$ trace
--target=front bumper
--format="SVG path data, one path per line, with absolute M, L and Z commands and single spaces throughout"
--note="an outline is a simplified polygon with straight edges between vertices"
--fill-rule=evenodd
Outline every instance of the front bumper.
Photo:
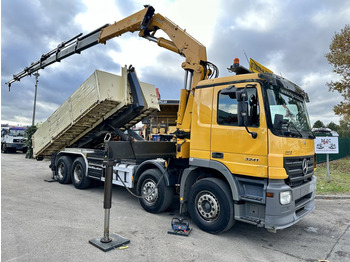
M 26 148 L 25 144 L 13 143 L 7 143 L 6 146 L 6 148 L 18 150 L 22 150 Z
M 307 183 L 300 186 L 291 188 L 285 184 L 283 180 L 271 180 L 267 188 L 267 192 L 272 192 L 274 197 L 267 197 L 266 200 L 265 227 L 270 230 L 277 230 L 286 228 L 296 223 L 314 210 L 315 206 L 316 178 L 317 177 L 313 176 L 311 181 Z M 280 192 L 290 190 L 292 193 L 292 202 L 287 205 L 281 205 L 279 197 Z

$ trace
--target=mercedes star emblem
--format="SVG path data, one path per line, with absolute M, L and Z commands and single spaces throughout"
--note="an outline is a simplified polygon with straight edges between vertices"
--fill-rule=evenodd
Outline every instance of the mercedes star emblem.
M 308 169 L 308 160 L 305 158 L 304 157 L 302 164 L 302 171 L 304 176 L 307 175 Z

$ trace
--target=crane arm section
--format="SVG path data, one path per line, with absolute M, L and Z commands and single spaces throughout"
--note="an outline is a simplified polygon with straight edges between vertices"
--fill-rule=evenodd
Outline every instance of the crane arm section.
M 186 70 L 190 70 L 193 74 L 192 88 L 194 89 L 198 82 L 206 78 L 206 74 L 205 73 L 206 69 L 202 62 L 207 62 L 206 52 L 206 48 L 184 30 L 167 18 L 159 14 L 154 14 L 154 8 L 151 6 L 147 6 L 146 8 L 136 13 L 102 29 L 99 38 L 99 42 L 105 44 L 107 40 L 120 36 L 125 33 L 139 31 L 139 36 L 155 42 L 161 47 L 184 56 L 186 58 L 181 67 Z M 156 30 L 161 30 L 169 36 L 170 40 L 161 37 L 157 38 L 155 36 Z
M 99 39 L 99 42 L 104 44 L 109 40 L 115 37 L 118 37 L 127 32 L 139 32 L 139 36 L 157 43 L 159 46 L 184 56 L 185 60 L 182 64 L 183 69 L 191 73 L 191 77 L 189 83 L 190 88 L 186 88 L 181 91 L 177 121 L 177 128 L 179 132 L 179 137 L 182 136 L 189 138 L 190 131 L 193 99 L 195 88 L 199 81 L 208 78 L 207 61 L 206 48 L 199 42 L 191 36 L 184 30 L 167 18 L 159 14 L 154 14 L 155 9 L 151 6 L 147 6 L 146 8 L 107 27 L 102 29 Z M 158 38 L 154 36 L 158 30 L 162 30 L 169 38 L 170 40 L 160 37 Z M 183 154 L 188 156 L 188 153 Z M 187 82 L 187 73 L 186 80 Z
M 38 70 L 43 69 L 48 66 L 56 62 L 60 62 L 62 60 L 74 54 L 79 54 L 84 50 L 96 45 L 99 44 L 98 40 L 101 30 L 105 27 L 110 25 L 107 24 L 85 35 L 81 33 L 70 39 L 59 44 L 56 48 L 51 51 L 47 53 L 42 55 L 38 61 L 34 62 L 29 66 L 19 73 L 15 75 L 13 75 L 13 79 L 5 83 L 10 87 L 12 83 L 16 81 L 20 81 L 21 79 L 38 71 Z

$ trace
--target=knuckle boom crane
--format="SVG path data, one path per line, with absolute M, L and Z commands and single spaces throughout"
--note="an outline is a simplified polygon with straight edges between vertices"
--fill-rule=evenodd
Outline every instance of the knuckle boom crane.
M 298 222 L 315 208 L 316 179 L 314 175 L 315 160 L 313 136 L 306 108 L 308 96 L 300 87 L 286 79 L 267 71 L 253 72 L 239 65 L 239 59 L 228 69 L 237 75 L 218 78 L 218 68 L 207 60 L 206 48 L 184 30 L 160 14 L 156 14 L 153 6 L 145 6 L 144 9 L 112 24 L 107 24 L 86 35 L 80 34 L 64 42 L 16 75 L 7 83 L 9 87 L 16 81 L 65 58 L 98 44 L 105 44 L 109 40 L 129 32 L 138 32 L 138 36 L 154 42 L 159 46 L 183 56 L 185 61 L 181 65 L 185 72 L 185 84 L 181 91 L 176 125 L 175 140 L 157 152 L 154 144 L 138 141 L 129 141 L 125 143 L 109 142 L 122 156 L 113 167 L 115 174 L 124 174 L 124 179 L 113 178 L 113 184 L 119 184 L 121 180 L 128 180 L 127 187 L 136 188 L 138 193 L 153 192 L 138 201 L 147 212 L 157 213 L 166 210 L 170 205 L 175 191 L 180 197 L 180 213 L 188 213 L 199 228 L 211 233 L 219 233 L 227 230 L 238 220 L 274 231 L 288 227 Z M 102 160 L 98 162 L 98 152 L 93 149 L 82 152 L 75 149 L 58 152 L 51 160 L 52 170 L 60 175 L 64 184 L 71 180 L 77 188 L 87 187 L 90 179 L 104 179 L 100 172 Z M 168 39 L 155 36 L 159 29 L 167 35 Z M 138 89 L 133 70 L 129 70 L 130 78 Z M 102 134 L 105 126 L 103 122 L 99 130 Z
M 139 36 L 154 42 L 159 46 L 186 57 L 181 67 L 185 70 L 185 87 L 181 92 L 177 122 L 178 135 L 179 141 L 179 151 L 184 157 L 189 155 L 189 145 L 187 140 L 190 130 L 190 118 L 194 91 L 198 82 L 214 75 L 218 76 L 218 70 L 215 65 L 207 61 L 206 48 L 182 29 L 167 18 L 159 14 L 154 14 L 155 10 L 152 6 L 145 6 L 144 9 L 121 20 L 112 24 L 107 24 L 85 35 L 81 33 L 68 40 L 61 43 L 54 50 L 42 55 L 38 61 L 33 63 L 18 74 L 14 75 L 12 79 L 6 83 L 9 87 L 16 81 L 20 81 L 20 79 L 61 60 L 75 54 L 79 54 L 83 51 L 98 44 L 106 44 L 107 41 L 113 38 L 118 37 L 128 32 L 139 32 Z M 170 40 L 160 37 L 158 38 L 154 36 L 158 30 L 161 30 L 169 36 Z M 184 151 L 180 147 L 185 149 Z

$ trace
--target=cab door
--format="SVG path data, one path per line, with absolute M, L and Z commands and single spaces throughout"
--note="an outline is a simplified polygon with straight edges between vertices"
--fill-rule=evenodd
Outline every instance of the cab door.
M 260 86 L 258 83 L 241 83 L 233 85 L 223 85 L 214 87 L 213 98 L 212 123 L 211 128 L 211 160 L 221 162 L 234 174 L 246 175 L 260 177 L 267 177 L 267 131 L 265 114 Z M 246 88 L 248 99 L 248 116 L 247 127 L 250 132 L 256 132 L 258 137 L 254 138 L 247 131 L 245 126 L 239 126 L 238 103 L 235 95 L 230 95 L 224 94 L 228 87 L 240 90 Z

